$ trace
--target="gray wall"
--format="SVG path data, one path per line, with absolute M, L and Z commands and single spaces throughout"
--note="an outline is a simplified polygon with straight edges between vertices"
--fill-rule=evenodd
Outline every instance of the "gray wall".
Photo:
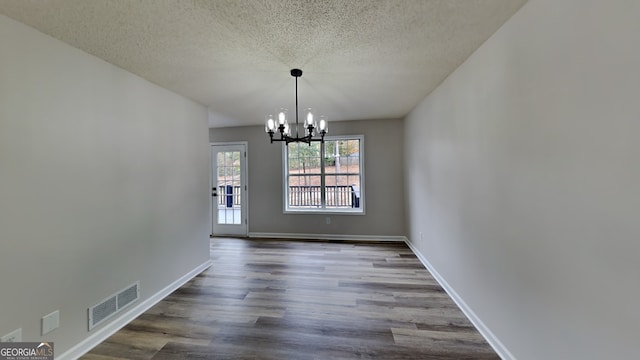
M 87 338 L 87 308 L 139 279 L 142 302 L 208 260 L 208 236 L 209 230 L 207 113 L 205 108 L 12 20 L 0 14 L 0 201 L 0 336 L 22 327 L 24 341 L 54 341 L 57 356 Z M 41 338 L 40 318 L 59 309 L 61 327 Z
M 365 163 L 366 215 L 333 215 L 283 214 L 283 194 L 282 145 L 278 143 L 271 144 L 263 126 L 210 129 L 210 142 L 248 141 L 249 192 L 249 231 L 253 233 L 322 234 L 394 236 L 404 236 L 405 232 L 404 215 L 403 164 L 403 120 L 373 120 L 364 121 L 332 122 L 330 126 L 331 135 L 365 135 Z M 331 224 L 327 225 L 325 221 L 326 216 L 331 216 Z
M 640 281 L 640 240 L 640 161 L 640 112 L 638 104 L 640 93 L 640 1 L 531 0 L 405 119 L 406 160 L 410 241 L 517 359 L 625 359 L 638 357 L 640 326 Z

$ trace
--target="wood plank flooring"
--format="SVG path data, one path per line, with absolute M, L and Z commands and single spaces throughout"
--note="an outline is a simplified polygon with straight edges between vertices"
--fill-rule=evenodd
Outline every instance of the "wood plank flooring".
M 214 265 L 179 289 L 84 356 L 84 360 L 147 359 L 474 359 L 500 359 L 404 243 L 359 243 L 213 238 L 210 250 Z

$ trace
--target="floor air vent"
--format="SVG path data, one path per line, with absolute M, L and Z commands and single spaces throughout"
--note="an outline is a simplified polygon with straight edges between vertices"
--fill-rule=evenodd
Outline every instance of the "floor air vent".
M 88 309 L 89 317 L 89 330 L 91 330 L 135 301 L 139 298 L 139 283 L 138 281 L 117 293 L 110 296 L 104 300 Z

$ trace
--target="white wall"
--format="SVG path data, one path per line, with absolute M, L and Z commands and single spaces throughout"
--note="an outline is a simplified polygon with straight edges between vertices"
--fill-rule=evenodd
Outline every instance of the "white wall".
M 325 218 L 330 215 L 299 214 L 283 214 L 283 192 L 282 147 L 281 143 L 270 143 L 263 126 L 220 128 L 209 129 L 211 142 L 248 141 L 249 193 L 249 233 L 344 235 L 356 236 L 365 235 L 401 237 L 405 235 L 403 163 L 403 121 L 398 119 L 393 120 L 337 121 L 330 124 L 331 135 L 364 135 L 366 215 L 331 215 L 331 225 L 326 225 Z
M 479 318 L 517 359 L 624 359 L 639 357 L 640 312 L 637 305 L 640 298 L 640 223 L 638 215 L 640 208 L 640 104 L 640 2 L 632 0 L 599 1 L 569 0 L 531 0 L 407 117 L 405 130 L 408 203 L 410 240 Z
M 0 335 L 22 327 L 24 341 L 54 341 L 58 356 L 87 337 L 87 308 L 139 279 L 143 301 L 208 260 L 208 235 L 209 231 L 207 114 L 205 108 L 12 20 L 0 15 Z M 44 337 L 40 337 L 40 317 L 59 309 L 61 327 Z

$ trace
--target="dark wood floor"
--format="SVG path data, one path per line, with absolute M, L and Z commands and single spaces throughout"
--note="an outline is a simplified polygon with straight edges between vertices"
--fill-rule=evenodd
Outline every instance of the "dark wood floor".
M 179 289 L 87 354 L 82 359 L 335 359 L 500 359 L 404 243 L 355 243 L 230 239 L 216 238 L 211 240 L 211 254 L 214 265 Z

